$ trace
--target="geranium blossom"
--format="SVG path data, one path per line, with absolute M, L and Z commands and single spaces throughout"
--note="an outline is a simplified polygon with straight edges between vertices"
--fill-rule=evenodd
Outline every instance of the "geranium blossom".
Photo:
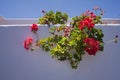
M 96 53 L 99 49 L 99 42 L 97 41 L 93 38 L 85 38 L 84 41 L 86 53 L 87 51 L 89 55 L 95 55 Z
M 79 26 L 78 26 L 80 30 L 84 29 L 86 27 L 89 29 L 93 28 L 95 24 L 94 23 L 92 19 L 93 18 L 87 17 L 89 18 L 86 18 L 79 22 Z
M 37 24 L 32 24 L 31 29 L 31 31 L 35 32 L 38 31 L 38 27 Z
M 29 50 L 32 43 L 33 43 L 33 39 L 30 37 L 28 37 L 24 42 L 24 48 L 27 50 Z

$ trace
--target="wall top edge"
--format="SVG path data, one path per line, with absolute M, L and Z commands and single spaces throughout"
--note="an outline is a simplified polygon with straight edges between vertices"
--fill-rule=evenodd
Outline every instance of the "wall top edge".
M 1 18 L 7 20 L 38 20 L 40 18 L 4 18 L 0 17 Z M 108 21 L 108 19 L 111 20 L 120 20 L 120 18 L 101 18 L 105 20 L 107 19 Z M 73 18 L 68 18 L 71 20 Z
M 23 24 L 30 24 L 37 23 L 38 22 L 38 18 L 0 18 L 0 25 L 14 25 L 12 24 L 16 25 L 17 23 L 17 25 L 21 24 L 25 25 Z M 103 18 L 102 20 L 104 23 L 111 24 L 120 24 L 120 18 Z M 70 18 L 69 18 L 67 23 L 65 24 L 67 24 L 73 20 Z
M 28 27 L 32 25 L 30 24 L 12 24 L 8 25 L 0 25 L 0 27 Z M 100 27 L 98 26 L 105 27 L 111 27 L 120 26 L 120 24 L 96 24 L 95 27 Z M 42 25 L 38 24 L 39 28 L 40 27 L 46 26 L 47 28 L 47 25 Z M 59 23 L 58 25 L 54 25 L 56 26 L 60 26 Z

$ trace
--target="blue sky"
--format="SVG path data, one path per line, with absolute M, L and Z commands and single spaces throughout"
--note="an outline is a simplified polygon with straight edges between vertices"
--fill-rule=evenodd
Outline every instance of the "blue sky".
M 104 10 L 105 12 L 104 16 L 102 17 L 107 18 L 120 18 L 120 0 L 0 0 L 0 16 L 7 18 L 37 18 L 42 16 L 41 10 L 51 11 L 49 10 L 58 11 L 56 10 L 62 11 L 68 13 L 69 16 L 72 17 L 77 16 L 89 9 L 91 10 L 94 6 L 98 6 Z

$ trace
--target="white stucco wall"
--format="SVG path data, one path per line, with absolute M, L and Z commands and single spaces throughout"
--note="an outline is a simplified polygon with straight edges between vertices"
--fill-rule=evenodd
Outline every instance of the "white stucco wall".
M 31 33 L 28 25 L 26 26 L 14 26 L 8 26 L 0 25 L 0 80 L 120 80 L 120 43 L 119 39 L 117 44 L 113 43 L 112 43 L 105 45 L 104 51 L 99 53 L 95 56 L 90 56 L 86 54 L 76 70 L 72 69 L 67 61 L 66 62 L 62 62 L 55 60 L 57 59 L 52 59 L 48 53 L 44 52 L 40 49 L 37 50 L 33 52 L 27 51 L 23 48 L 23 43 L 26 38 L 26 37 L 30 36 L 34 37 L 34 34 Z M 120 36 L 120 27 L 119 25 L 113 26 L 115 25 L 111 26 L 95 26 L 102 28 L 102 29 L 104 33 L 104 40 L 105 42 L 113 38 L 116 34 Z M 39 26 L 40 29 L 39 32 L 40 37 L 42 38 L 48 35 L 48 33 L 47 31 L 48 27 L 44 26 Z

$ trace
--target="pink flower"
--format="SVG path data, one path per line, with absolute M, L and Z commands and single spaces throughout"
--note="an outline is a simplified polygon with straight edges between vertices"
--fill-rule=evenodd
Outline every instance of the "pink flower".
M 37 24 L 32 24 L 31 29 L 32 32 L 33 30 L 34 34 L 37 30 L 38 32 L 38 28 Z
M 99 42 L 97 41 L 93 38 L 85 38 L 83 42 L 84 42 L 85 46 L 86 53 L 87 51 L 89 55 L 95 55 L 96 53 L 99 49 Z
M 83 16 L 88 16 L 92 18 L 96 18 L 96 15 L 92 12 L 88 10 L 84 13 L 83 12 Z
M 24 47 L 26 50 L 30 50 L 29 49 L 33 42 L 33 39 L 30 37 L 28 37 L 24 42 Z
M 84 14 L 83 12 L 83 16 L 89 16 L 90 12 L 88 9 Z
M 92 11 L 90 14 L 91 18 L 96 18 L 96 16 Z
M 92 9 L 94 10 L 98 10 L 99 8 L 100 7 L 96 6 Z
M 69 26 L 66 26 L 64 29 L 64 37 L 68 36 L 70 34 L 71 30 Z

